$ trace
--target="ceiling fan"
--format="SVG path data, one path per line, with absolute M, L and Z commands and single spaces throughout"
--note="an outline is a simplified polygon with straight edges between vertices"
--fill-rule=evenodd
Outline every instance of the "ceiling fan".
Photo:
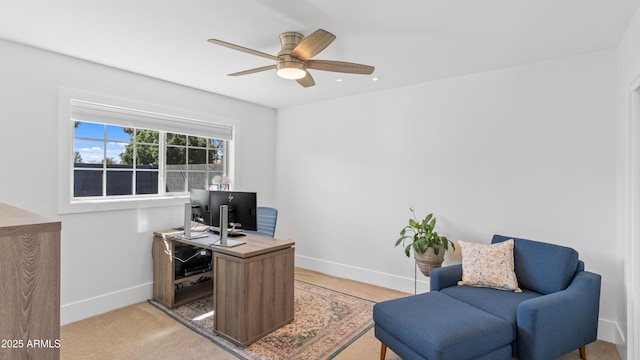
M 315 86 L 315 81 L 307 69 L 357 74 L 373 74 L 374 66 L 339 61 L 325 60 L 312 60 L 311 58 L 321 52 L 336 39 L 335 35 L 323 29 L 319 29 L 306 37 L 297 32 L 285 32 L 279 35 L 281 46 L 280 52 L 275 56 L 220 40 L 209 38 L 209 42 L 232 49 L 276 61 L 275 64 L 229 74 L 229 76 L 238 76 L 276 69 L 277 75 L 286 79 L 294 79 L 304 87 Z

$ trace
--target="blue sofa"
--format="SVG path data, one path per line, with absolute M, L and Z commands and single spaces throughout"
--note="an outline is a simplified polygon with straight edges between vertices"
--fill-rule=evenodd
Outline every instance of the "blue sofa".
M 477 359 L 495 359 L 550 360 L 579 348 L 581 359 L 586 359 L 585 346 L 597 339 L 597 332 L 601 279 L 600 275 L 585 271 L 583 263 L 574 249 L 557 245 L 498 235 L 493 235 L 492 244 L 514 238 L 514 269 L 521 292 L 506 291 L 487 288 L 458 285 L 458 281 L 462 279 L 462 264 L 454 265 L 431 270 L 430 292 L 375 304 L 373 312 L 376 336 L 382 343 L 380 359 L 384 359 L 387 346 L 404 359 L 452 360 Z

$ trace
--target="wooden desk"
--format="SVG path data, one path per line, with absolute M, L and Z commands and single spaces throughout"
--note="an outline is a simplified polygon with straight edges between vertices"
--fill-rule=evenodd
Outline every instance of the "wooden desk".
M 210 250 L 213 255 L 213 272 L 214 326 L 213 331 L 237 345 L 245 347 L 271 332 L 294 320 L 294 242 L 280 240 L 252 235 L 236 238 L 247 242 L 245 244 L 229 247 L 210 245 L 215 239 L 211 237 L 190 240 L 182 239 L 174 240 Z M 156 299 L 156 255 L 162 248 L 166 248 L 167 242 L 163 238 L 169 231 L 154 233 L 154 299 Z M 157 288 L 164 288 L 165 301 L 168 293 L 166 284 Z M 170 261 L 166 253 L 163 257 L 165 263 Z M 208 290 L 203 296 L 212 293 Z

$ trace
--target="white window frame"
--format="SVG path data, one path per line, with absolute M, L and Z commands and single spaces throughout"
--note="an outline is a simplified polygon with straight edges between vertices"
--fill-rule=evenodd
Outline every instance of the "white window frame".
M 156 196 L 149 195 L 111 198 L 97 198 L 78 199 L 73 197 L 73 149 L 74 121 L 86 121 L 180 133 L 204 137 L 212 137 L 228 140 L 226 159 L 229 176 L 233 178 L 235 171 L 234 161 L 235 157 L 235 134 L 238 123 L 235 119 L 199 113 L 114 97 L 65 88 L 59 88 L 58 137 L 58 214 L 88 212 L 182 205 L 189 199 L 189 193 L 162 193 Z

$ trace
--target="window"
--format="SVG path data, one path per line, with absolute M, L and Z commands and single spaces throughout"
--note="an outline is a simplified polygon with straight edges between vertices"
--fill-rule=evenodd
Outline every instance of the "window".
M 149 194 L 158 194 L 159 148 L 159 131 L 85 122 L 75 121 L 74 126 L 73 155 L 74 161 L 73 194 L 75 198 L 98 196 L 125 196 Z
M 78 121 L 74 121 L 73 160 L 74 158 L 73 194 L 74 198 L 144 195 L 157 195 L 163 192 L 158 190 L 163 188 L 165 193 L 178 192 L 187 192 L 192 188 L 204 189 L 209 187 L 216 175 L 225 175 L 224 150 L 226 142 L 220 139 L 210 138 L 153 130 Z M 165 154 L 163 164 L 160 163 L 160 154 Z M 158 176 L 161 171 L 165 176 Z
M 215 176 L 221 176 L 225 175 L 224 149 L 226 145 L 225 141 L 219 139 L 199 137 L 173 133 L 167 133 L 166 140 L 166 168 L 165 173 L 167 191 L 172 192 L 179 192 L 186 191 L 185 186 L 188 189 L 195 188 L 199 189 L 208 188 Z
M 134 208 L 183 204 L 191 188 L 208 188 L 215 177 L 227 176 L 233 171 L 232 156 L 233 119 L 220 119 L 204 114 L 196 114 L 177 109 L 139 103 L 61 88 L 59 97 L 60 111 L 60 134 L 59 213 L 66 213 Z

